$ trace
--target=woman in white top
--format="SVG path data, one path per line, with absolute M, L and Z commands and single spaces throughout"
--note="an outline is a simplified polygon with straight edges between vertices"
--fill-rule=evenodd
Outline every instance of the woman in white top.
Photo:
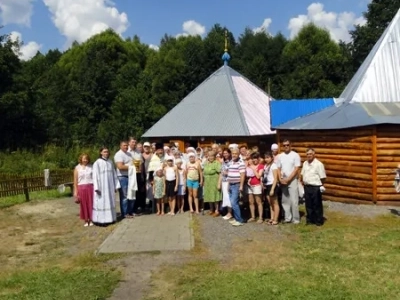
M 93 169 L 90 163 L 90 159 L 89 155 L 84 153 L 79 156 L 79 164 L 75 167 L 74 174 L 74 193 L 75 201 L 80 204 L 80 218 L 85 221 L 84 227 L 93 226 L 92 220 L 93 202 L 93 197 L 94 193 L 93 188 Z
M 278 225 L 278 222 L 280 210 L 278 201 L 277 196 L 278 170 L 277 166 L 274 162 L 274 158 L 272 152 L 267 152 L 265 155 L 264 162 L 265 162 L 263 178 L 263 184 L 265 191 L 266 196 L 270 206 L 270 220 L 266 221 L 269 225 Z

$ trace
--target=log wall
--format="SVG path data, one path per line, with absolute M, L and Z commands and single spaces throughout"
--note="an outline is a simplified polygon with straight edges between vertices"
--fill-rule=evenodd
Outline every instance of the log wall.
M 374 137 L 373 139 L 374 129 L 371 127 L 362 127 L 364 128 L 337 130 L 311 131 L 291 130 L 279 130 L 278 133 L 281 150 L 283 149 L 281 144 L 284 139 L 289 139 L 292 144 L 292 148 L 298 152 L 304 162 L 306 158 L 306 150 L 310 147 L 316 151 L 316 157 L 324 164 L 327 175 L 327 179 L 325 184 L 326 190 L 323 196 L 324 200 L 334 201 L 348 203 L 361 203 L 370 204 L 374 203 L 373 158 L 374 153 L 373 149 Z
M 377 136 L 376 134 L 377 154 L 377 204 L 388 205 L 400 205 L 400 194 L 396 193 L 393 185 L 396 167 L 400 162 L 400 125 L 380 125 L 376 127 Z

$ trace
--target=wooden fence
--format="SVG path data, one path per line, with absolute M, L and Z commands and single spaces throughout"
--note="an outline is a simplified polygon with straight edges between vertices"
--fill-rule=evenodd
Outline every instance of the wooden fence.
M 46 173 L 45 171 L 41 172 L 37 172 L 25 175 L 15 174 L 8 174 L 0 173 L 0 198 L 18 195 L 25 194 L 26 200 L 29 201 L 29 192 L 38 191 L 42 191 L 52 189 L 57 187 L 62 184 L 68 183 L 71 184 L 73 180 L 73 170 L 49 170 L 47 178 L 45 177 Z

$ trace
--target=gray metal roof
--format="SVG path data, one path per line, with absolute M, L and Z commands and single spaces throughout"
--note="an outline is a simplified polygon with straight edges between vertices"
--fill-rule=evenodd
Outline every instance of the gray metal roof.
M 245 78 L 240 74 L 228 66 L 222 66 L 195 89 L 170 111 L 165 115 L 142 136 L 148 138 L 173 137 L 201 137 L 251 136 L 251 124 L 246 123 L 246 119 L 242 108 L 232 77 L 238 77 Z M 259 111 L 255 109 L 255 116 L 261 120 L 265 119 L 269 121 L 269 111 Z M 266 134 L 271 134 L 270 125 L 261 133 Z M 268 99 L 266 100 L 259 96 L 255 101 L 263 101 L 269 104 Z M 251 83 L 252 87 L 260 95 L 260 89 Z M 246 78 L 247 87 L 250 82 Z M 267 96 L 265 92 L 262 91 L 263 95 Z
M 339 98 L 335 99 L 336 105 L 304 117 L 295 119 L 276 127 L 278 129 L 304 130 L 335 129 L 339 129 L 381 124 L 400 124 L 400 14 L 400 10 L 399 10 L 354 76 L 344 90 Z
M 290 121 L 282 125 L 277 127 L 277 129 L 304 130 L 318 130 L 341 129 L 358 127 L 371 125 L 386 124 L 400 124 L 400 102 L 396 103 L 345 103 L 337 107 L 333 106 L 316 113 Z
M 369 54 L 337 100 L 339 102 L 395 102 L 400 101 L 400 70 L 399 66 L 400 52 L 400 9 L 398 11 L 384 32 L 374 46 Z

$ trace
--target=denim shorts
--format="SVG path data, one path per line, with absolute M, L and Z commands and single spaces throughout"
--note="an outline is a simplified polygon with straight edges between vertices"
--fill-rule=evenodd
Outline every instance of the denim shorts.
M 193 180 L 187 179 L 187 187 L 191 189 L 198 189 L 199 187 L 199 181 L 197 180 Z

